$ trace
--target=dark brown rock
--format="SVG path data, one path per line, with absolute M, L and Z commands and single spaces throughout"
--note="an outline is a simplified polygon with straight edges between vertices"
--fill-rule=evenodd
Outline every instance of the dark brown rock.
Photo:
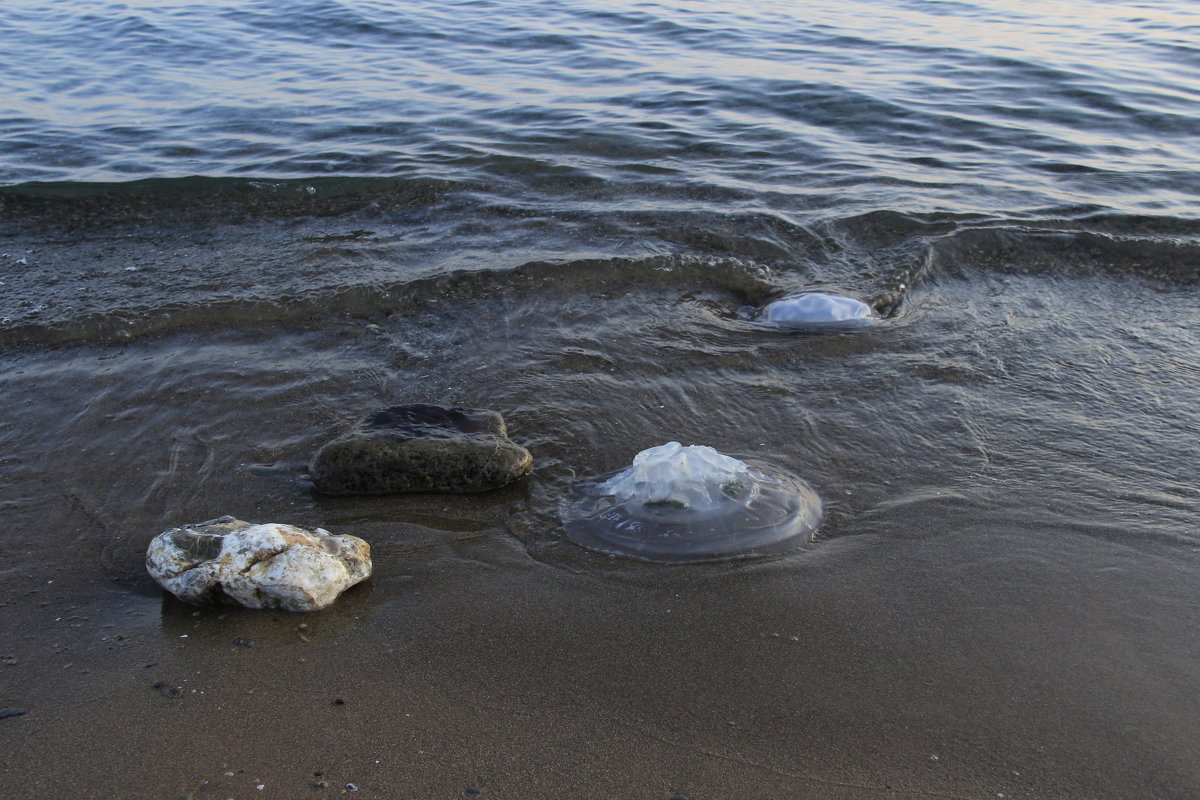
M 389 407 L 369 414 L 351 432 L 323 446 L 314 457 L 308 471 L 317 491 L 338 495 L 365 495 L 430 492 L 451 493 L 474 493 L 498 488 L 528 473 L 533 465 L 530 452 L 508 439 L 503 416 L 493 411 L 412 404 Z

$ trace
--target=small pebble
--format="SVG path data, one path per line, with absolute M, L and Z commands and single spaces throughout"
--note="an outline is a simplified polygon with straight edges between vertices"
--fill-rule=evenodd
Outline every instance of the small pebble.
M 152 686 L 152 688 L 157 689 L 164 697 L 176 698 L 180 697 L 183 693 L 182 687 L 176 686 L 170 687 L 163 681 L 157 681 Z
M 352 783 L 348 783 L 345 788 L 349 792 L 356 792 L 360 790 L 356 785 Z
M 345 700 L 341 698 L 337 698 L 332 701 L 332 705 L 340 706 L 345 704 Z
M 237 637 L 232 640 L 232 644 L 238 646 L 249 648 L 255 647 L 255 642 L 252 640 L 247 640 Z

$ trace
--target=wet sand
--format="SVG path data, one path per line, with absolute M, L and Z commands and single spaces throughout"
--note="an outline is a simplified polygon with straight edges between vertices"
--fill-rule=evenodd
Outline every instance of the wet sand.
M 1100 555 L 1089 536 L 1050 555 L 1027 541 L 996 537 L 981 551 L 968 519 L 901 550 L 869 535 L 840 540 L 817 552 L 770 563 L 672 568 L 617 564 L 597 555 L 590 571 L 565 571 L 533 561 L 501 530 L 456 534 L 402 525 L 377 533 L 376 579 L 329 610 L 310 615 L 193 608 L 163 600 L 144 583 L 97 590 L 91 570 L 64 566 L 51 583 L 23 576 L 6 579 L 4 652 L 20 659 L 4 668 L 6 704 L 19 703 L 28 714 L 0 721 L 7 797 L 337 797 L 352 783 L 359 797 L 530 798 L 1189 797 L 1200 783 L 1194 659 L 1163 660 L 1157 642 L 1186 640 L 1194 655 L 1196 578 L 1189 568 L 1107 547 Z M 1144 598 L 1133 614 L 1122 593 L 1130 582 L 1181 589 Z M 1099 568 L 1082 573 L 1063 557 L 1077 555 Z

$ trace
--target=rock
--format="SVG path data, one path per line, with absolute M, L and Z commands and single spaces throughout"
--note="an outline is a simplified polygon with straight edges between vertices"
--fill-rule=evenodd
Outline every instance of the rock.
M 312 460 L 308 471 L 318 492 L 336 495 L 369 495 L 412 492 L 472 493 L 496 489 L 528 473 L 533 465 L 530 452 L 508 438 L 503 417 L 494 411 L 415 404 L 389 407 L 369 414 L 351 432 L 323 446 Z
M 160 585 L 183 601 L 196 604 L 229 603 L 252 608 L 276 608 L 292 611 L 314 611 L 330 605 L 341 592 L 368 577 L 371 572 L 370 545 L 355 536 L 335 536 L 326 531 L 276 523 L 254 524 L 229 516 L 165 531 L 152 539 L 145 558 L 148 571 Z

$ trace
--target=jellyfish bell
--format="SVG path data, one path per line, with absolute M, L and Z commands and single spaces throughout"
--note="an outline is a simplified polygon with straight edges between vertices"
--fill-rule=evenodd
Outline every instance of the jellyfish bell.
M 755 313 L 754 320 L 781 328 L 807 330 L 822 330 L 866 327 L 878 323 L 880 316 L 870 304 L 850 296 L 832 292 L 808 291 L 782 297 L 768 303 Z
M 639 452 L 629 468 L 583 483 L 561 509 L 566 534 L 573 542 L 591 550 L 654 562 L 681 563 L 724 560 L 774 554 L 790 550 L 810 539 L 822 520 L 822 501 L 802 479 L 764 462 L 738 460 L 706 446 L 685 446 L 671 442 Z
M 615 474 L 600 486 L 606 495 L 638 502 L 647 506 L 660 506 L 694 510 L 698 512 L 716 510 L 727 500 L 740 494 L 749 481 L 749 467 L 743 462 L 722 454 L 707 446 L 684 447 L 677 442 L 669 443 L 645 450 L 636 455 L 631 467 Z

